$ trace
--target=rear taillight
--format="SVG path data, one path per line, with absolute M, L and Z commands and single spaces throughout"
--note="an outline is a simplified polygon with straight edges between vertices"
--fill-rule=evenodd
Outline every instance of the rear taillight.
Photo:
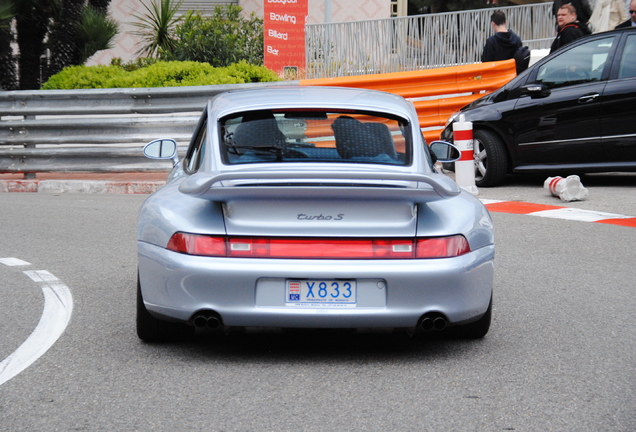
M 191 255 L 227 257 L 274 258 L 301 259 L 413 259 L 454 257 L 470 252 L 470 248 L 465 238 L 461 235 L 437 238 L 403 239 L 341 239 L 319 238 L 275 238 L 253 237 L 233 237 L 198 235 L 182 233 L 175 233 L 170 240 L 167 249 L 177 252 Z
M 167 246 L 167 249 L 178 252 L 191 255 L 214 256 L 222 257 L 227 256 L 226 239 L 224 236 L 219 237 L 202 235 L 197 235 L 181 233 L 175 233 L 171 238 Z
M 456 236 L 433 238 L 423 238 L 415 240 L 417 244 L 416 249 L 415 258 L 442 258 L 459 256 L 470 252 L 470 247 L 465 237 L 461 235 L 456 235 Z

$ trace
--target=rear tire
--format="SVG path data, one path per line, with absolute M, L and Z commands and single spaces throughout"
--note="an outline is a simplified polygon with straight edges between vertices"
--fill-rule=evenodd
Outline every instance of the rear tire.
M 478 129 L 473 132 L 475 159 L 475 182 L 477 187 L 490 187 L 499 185 L 504 182 L 508 169 L 508 161 L 505 147 L 501 139 L 494 133 L 490 131 Z
M 139 338 L 146 342 L 166 342 L 175 341 L 187 338 L 193 334 L 190 328 L 185 324 L 168 322 L 160 320 L 152 316 L 145 307 L 140 286 L 139 278 L 138 276 L 137 293 L 137 305 L 136 324 L 137 334 Z
M 466 339 L 482 339 L 488 332 L 491 324 L 492 316 L 492 296 L 486 312 L 480 319 L 472 323 L 451 328 L 452 332 L 456 337 Z

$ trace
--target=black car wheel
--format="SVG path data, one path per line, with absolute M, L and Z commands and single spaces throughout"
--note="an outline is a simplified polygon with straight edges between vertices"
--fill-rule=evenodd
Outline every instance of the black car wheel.
M 137 292 L 137 314 L 136 319 L 137 333 L 139 338 L 146 342 L 163 342 L 174 341 L 186 338 L 194 333 L 186 324 L 168 322 L 157 319 L 150 314 L 145 307 L 138 277 Z
M 485 187 L 496 186 L 503 183 L 507 173 L 507 160 L 506 151 L 503 142 L 495 133 L 485 130 L 475 130 L 473 134 L 475 158 L 475 182 L 478 187 Z

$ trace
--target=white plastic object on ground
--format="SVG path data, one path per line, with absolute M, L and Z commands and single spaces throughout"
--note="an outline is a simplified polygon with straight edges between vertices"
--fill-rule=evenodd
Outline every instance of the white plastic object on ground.
M 565 178 L 559 176 L 555 177 L 548 177 L 544 183 L 544 188 L 548 189 L 552 195 L 559 197 L 563 202 L 578 201 L 583 200 L 588 197 L 589 193 L 587 189 L 581 183 L 579 176 L 575 175 L 572 175 Z

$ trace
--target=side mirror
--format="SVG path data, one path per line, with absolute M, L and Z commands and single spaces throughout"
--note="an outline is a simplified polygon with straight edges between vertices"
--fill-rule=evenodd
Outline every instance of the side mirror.
M 449 162 L 455 162 L 460 158 L 461 154 L 460 150 L 454 145 L 450 143 L 443 141 L 433 141 L 430 146 L 430 150 L 436 155 L 438 162 L 448 163 Z
M 531 83 L 533 84 L 528 84 L 521 87 L 521 95 L 527 95 L 533 98 L 543 98 L 549 96 L 551 93 L 549 89 L 545 84 L 539 83 Z
M 158 139 L 151 142 L 145 145 L 143 152 L 145 156 L 151 159 L 172 159 L 175 164 L 178 163 L 177 146 L 176 142 L 171 139 Z

